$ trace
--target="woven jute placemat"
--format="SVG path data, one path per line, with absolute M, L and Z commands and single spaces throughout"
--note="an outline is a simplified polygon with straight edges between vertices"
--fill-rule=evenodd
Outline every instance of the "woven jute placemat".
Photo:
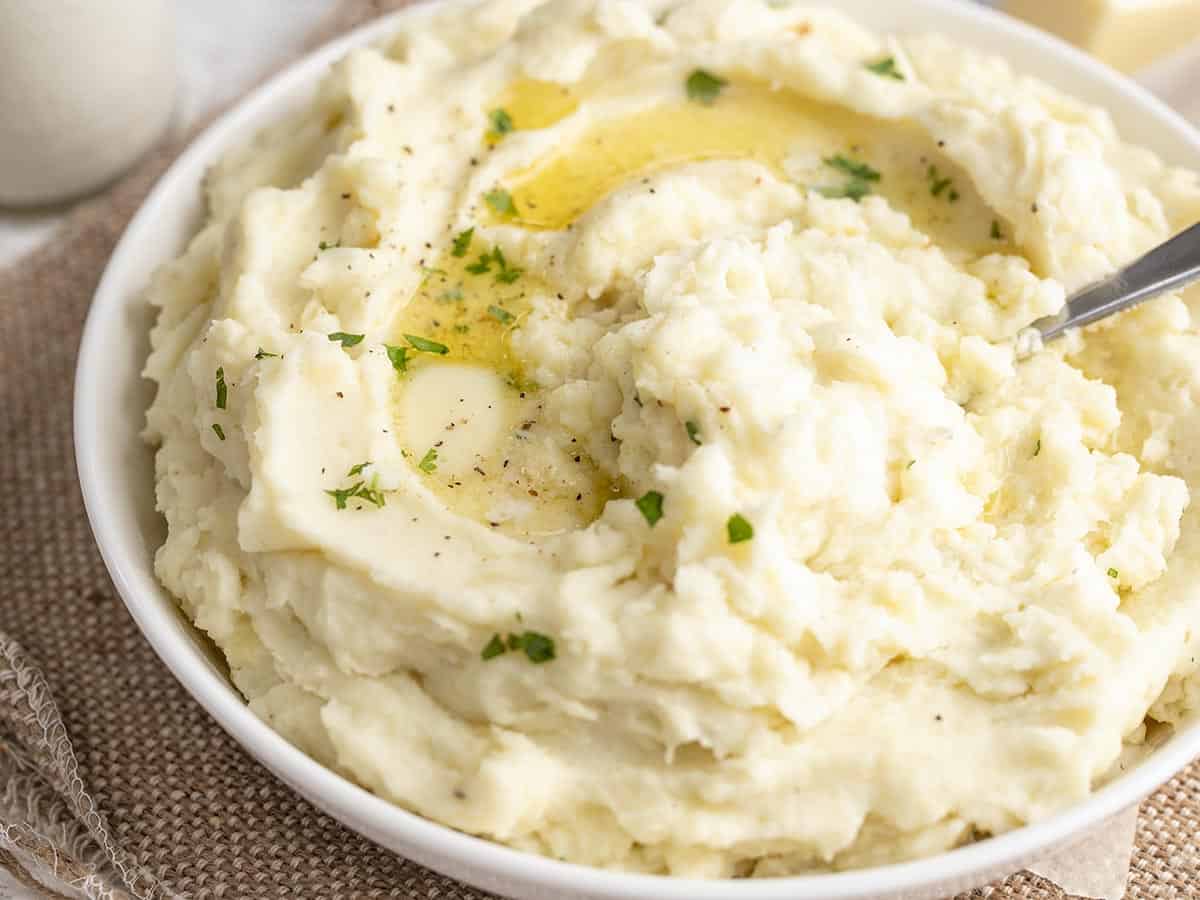
M 89 532 L 76 479 L 71 431 L 73 370 L 83 320 L 99 276 L 127 220 L 181 146 L 162 147 L 112 189 L 80 207 L 50 243 L 0 274 L 0 865 L 48 896 L 234 898 L 431 898 L 477 900 L 485 896 L 380 849 L 310 806 L 245 754 L 181 688 L 144 640 L 113 590 Z M 1142 808 L 1128 891 L 1129 898 L 1200 898 L 1200 765 L 1195 765 L 1154 795 Z M 1050 900 L 1066 895 L 1044 879 L 1024 872 L 959 898 Z M 396 0 L 349 0 L 315 42 L 402 4 Z M 142 416 L 141 409 L 113 409 L 112 416 Z

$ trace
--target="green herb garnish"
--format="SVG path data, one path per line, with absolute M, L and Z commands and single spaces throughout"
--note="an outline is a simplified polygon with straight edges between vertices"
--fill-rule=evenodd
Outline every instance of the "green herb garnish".
M 555 641 L 551 638 L 541 633 L 528 630 L 520 634 L 509 633 L 504 639 L 496 632 L 481 651 L 481 657 L 484 661 L 493 659 L 510 651 L 522 651 L 531 663 L 540 664 L 556 659 Z
M 268 358 L 279 358 L 279 354 L 267 352 L 263 348 L 259 347 L 254 357 L 257 360 L 262 360 Z
M 464 296 L 461 288 L 456 288 L 445 290 L 437 299 L 441 302 L 457 302 L 462 300 Z
M 857 202 L 871 193 L 870 183 L 861 180 L 853 179 L 844 185 L 835 187 L 815 187 L 816 192 L 828 198 L 835 199 L 850 199 Z
M 465 257 L 469 249 L 473 236 L 474 228 L 472 227 L 461 232 L 453 238 L 451 255 L 457 258 Z
M 952 203 L 958 200 L 958 192 L 952 188 L 953 179 L 949 177 L 942 177 L 936 166 L 930 165 L 927 171 L 927 178 L 930 184 L 930 192 L 932 196 L 937 197 L 949 188 L 951 189 L 948 198 Z
M 745 517 L 740 514 L 734 514 L 727 520 L 727 533 L 729 543 L 735 544 L 748 541 L 754 537 L 754 530 L 752 525 Z
M 1042 443 L 1040 437 L 1036 442 L 1035 447 L 1033 454 L 1034 458 L 1040 454 Z
M 336 509 L 341 510 L 346 508 L 348 499 L 354 497 L 361 486 L 361 481 L 348 489 L 344 489 L 326 490 L 325 493 L 333 497 L 335 502 Z
M 373 464 L 369 461 L 365 461 L 351 467 L 347 473 L 347 477 L 353 477 L 360 474 L 368 467 Z
M 447 354 L 449 349 L 446 345 L 429 339 L 414 335 L 408 334 L 404 334 L 403 336 L 413 348 L 419 351 L 433 353 L 441 355 Z
M 555 644 L 553 640 L 547 636 L 536 632 L 526 631 L 520 637 L 520 646 L 530 663 L 541 664 L 552 660 L 556 657 Z
M 507 652 L 507 649 L 500 635 L 496 633 L 491 638 L 482 650 L 481 657 L 484 661 L 490 660 Z
M 685 428 L 688 436 L 692 443 L 698 446 L 702 444 L 699 434 L 699 426 L 695 421 L 689 420 L 685 422 Z
M 407 356 L 408 348 L 401 346 L 396 346 L 384 344 L 387 356 L 392 366 L 397 373 L 404 373 L 407 369 Z
M 516 214 L 516 208 L 512 198 L 508 191 L 501 188 L 495 188 L 484 195 L 485 202 L 498 214 L 509 216 Z
M 489 114 L 492 126 L 492 130 L 496 135 L 501 136 L 511 132 L 514 128 L 513 122 L 506 110 L 500 108 L 492 110 Z
M 429 474 L 435 471 L 437 467 L 437 463 L 438 453 L 436 448 L 430 448 L 425 454 L 418 464 L 418 468 L 425 473 Z
M 1115 579 L 1119 577 L 1119 571 L 1115 568 L 1108 568 L 1107 573 L 1108 576 Z
M 324 251 L 340 247 L 340 240 L 335 243 L 330 243 L 323 241 L 320 242 L 318 246 L 320 251 Z
M 471 274 L 484 274 L 490 271 L 492 258 L 491 253 L 485 253 L 480 255 L 477 261 L 467 266 L 466 271 Z
M 216 371 L 216 407 L 224 411 L 227 407 L 227 386 L 224 377 L 223 367 L 218 367 Z
M 867 164 L 849 158 L 841 154 L 823 159 L 825 165 L 847 174 L 853 178 L 871 182 L 878 182 L 881 178 L 881 173 Z
M 347 508 L 347 504 L 350 499 L 357 498 L 367 501 L 378 507 L 382 508 L 386 502 L 383 491 L 378 488 L 378 476 L 376 476 L 369 485 L 362 481 L 355 482 L 351 487 L 343 489 L 326 490 L 325 493 L 334 499 L 336 509 L 342 510 Z
M 225 441 L 226 437 L 223 429 L 219 423 L 213 423 L 211 427 L 213 431 L 216 435 L 221 441 Z
M 865 163 L 854 160 L 841 154 L 823 159 L 824 164 L 849 176 L 849 181 L 840 186 L 820 187 L 814 189 L 823 196 L 835 199 L 845 198 L 858 202 L 865 196 L 871 193 L 871 185 L 881 179 L 881 173 Z
M 522 275 L 524 270 L 520 267 L 510 266 L 500 247 L 496 246 L 488 253 L 481 254 L 476 262 L 467 266 L 466 271 L 471 274 L 484 274 L 492 271 L 493 264 L 497 267 L 494 278 L 497 283 L 510 284 L 514 282 Z
M 906 80 L 903 74 L 897 67 L 895 57 L 889 56 L 873 63 L 868 63 L 863 66 L 868 70 L 880 76 L 902 81 Z
M 514 321 L 515 317 L 514 315 L 501 307 L 496 305 L 490 305 L 487 311 L 490 316 L 502 324 L 506 325 Z
M 328 339 L 332 342 L 339 342 L 345 348 L 353 347 L 362 342 L 364 338 L 364 334 L 356 334 L 341 332 L 335 332 L 328 335 Z
M 662 517 L 664 495 L 658 491 L 650 490 L 635 501 L 635 505 L 652 528 Z
M 686 92 L 689 99 L 705 105 L 710 105 L 715 101 L 728 82 L 724 79 L 702 69 L 696 69 L 688 77 L 685 83 Z

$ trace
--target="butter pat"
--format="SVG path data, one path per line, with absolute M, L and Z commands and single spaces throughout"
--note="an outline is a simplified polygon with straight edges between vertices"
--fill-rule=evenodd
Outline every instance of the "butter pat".
M 1043 0 L 1007 0 L 1004 8 L 1009 13 L 1057 35 L 1080 47 L 1120 70 L 1130 72 L 1147 65 L 1183 46 L 1200 35 L 1200 0 L 1070 0 L 1066 2 L 1047 2 Z

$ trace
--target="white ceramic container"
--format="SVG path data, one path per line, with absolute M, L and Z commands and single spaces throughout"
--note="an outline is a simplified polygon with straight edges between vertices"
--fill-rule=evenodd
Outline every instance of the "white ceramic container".
M 131 166 L 162 135 L 170 120 L 175 96 L 174 41 L 171 0 L 0 0 L 0 206 L 30 206 L 62 201 L 99 188 Z

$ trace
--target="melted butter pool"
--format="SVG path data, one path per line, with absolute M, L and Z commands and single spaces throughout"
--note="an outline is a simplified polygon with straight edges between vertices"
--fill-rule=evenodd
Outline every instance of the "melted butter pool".
M 934 141 L 910 123 L 881 121 L 757 82 L 740 82 L 727 86 L 712 104 L 681 100 L 634 114 L 595 123 L 578 138 L 504 179 L 517 213 L 503 221 L 534 229 L 565 229 L 612 191 L 658 170 L 708 159 L 744 159 L 758 162 L 802 187 L 833 189 L 845 183 L 844 175 L 821 162 L 840 153 L 875 168 L 882 176 L 870 188 L 911 217 L 915 225 L 950 251 L 978 255 L 1009 247 L 993 236 L 992 217 L 966 176 L 944 156 Z M 519 81 L 496 101 L 523 111 L 554 86 L 532 90 Z M 559 104 L 542 117 L 525 113 L 527 126 L 514 114 L 517 127 L 545 127 L 561 120 L 576 107 Z M 949 182 L 934 194 L 934 188 L 947 178 Z
M 533 294 L 550 291 L 545 282 L 525 270 L 508 283 L 494 255 L 485 272 L 479 259 L 494 252 L 494 247 L 475 237 L 462 257 L 447 251 L 427 272 L 416 293 L 391 326 L 390 345 L 407 347 L 407 368 L 396 385 L 396 428 L 405 456 L 423 483 L 452 511 L 514 536 L 545 536 L 581 527 L 594 520 L 614 493 L 609 482 L 567 436 L 553 432 L 541 422 L 541 392 L 528 379 L 511 346 L 511 336 L 528 315 Z M 409 337 L 444 345 L 446 353 L 416 350 Z M 517 261 L 505 260 L 509 273 L 519 267 Z

